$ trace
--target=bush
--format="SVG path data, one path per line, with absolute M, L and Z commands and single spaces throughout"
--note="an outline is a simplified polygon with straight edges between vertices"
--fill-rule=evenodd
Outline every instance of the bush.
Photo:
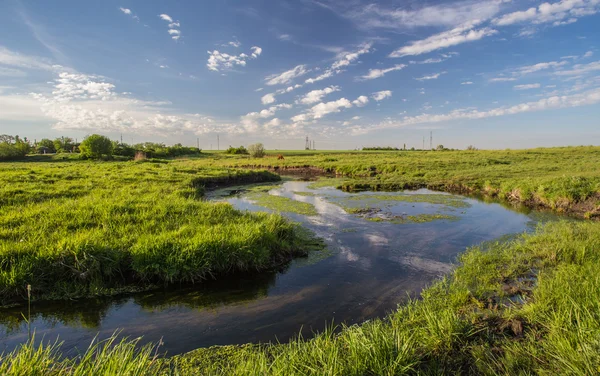
M 92 134 L 94 135 L 89 136 L 81 143 L 80 148 L 81 154 L 83 157 L 90 158 L 99 159 L 104 156 L 111 157 L 113 154 L 113 145 L 112 141 L 108 138 L 104 136 L 96 134 Z
M 266 152 L 262 143 L 255 143 L 257 144 L 253 144 L 248 147 L 248 152 L 252 157 L 257 158 L 261 158 L 265 156 Z
M 0 160 L 12 160 L 21 159 L 25 157 L 31 150 L 31 146 L 26 138 L 22 139 L 17 136 L 2 135 L 0 138 Z
M 226 154 L 234 154 L 238 155 L 249 154 L 248 150 L 243 146 L 238 147 L 240 148 L 234 148 L 236 147 L 228 146 L 230 147 L 226 150 Z

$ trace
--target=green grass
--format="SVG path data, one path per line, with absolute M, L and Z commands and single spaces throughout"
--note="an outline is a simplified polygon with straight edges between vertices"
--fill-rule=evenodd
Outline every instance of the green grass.
M 530 206 L 542 206 L 559 211 L 574 212 L 582 216 L 588 210 L 591 217 L 600 216 L 600 171 L 597 167 L 600 160 L 600 147 L 580 147 L 543 148 L 520 150 L 417 152 L 377 152 L 301 153 L 291 154 L 282 162 L 273 158 L 251 159 L 220 159 L 216 163 L 226 166 L 247 165 L 267 168 L 277 166 L 311 166 L 344 175 L 345 179 L 334 182 L 317 182 L 312 185 L 319 188 L 323 184 L 333 184 L 346 190 L 396 190 L 426 188 L 463 193 L 473 193 L 497 197 L 505 200 L 524 203 Z M 581 208 L 575 204 L 587 201 L 588 208 Z
M 425 374 L 532 374 L 549 375 L 558 374 L 581 375 L 597 374 L 600 370 L 600 279 L 596 268 L 600 260 L 600 233 L 598 223 L 559 222 L 547 224 L 532 234 L 522 236 L 507 243 L 490 243 L 469 249 L 460 258 L 461 263 L 450 276 L 436 283 L 422 292 L 421 299 L 411 301 L 384 319 L 343 328 L 339 331 L 329 330 L 309 340 L 300 338 L 287 344 L 228 346 L 199 349 L 183 355 L 170 358 L 154 358 L 156 350 L 150 346 L 134 349 L 136 342 L 123 341 L 109 347 L 97 345 L 74 359 L 61 359 L 59 347 L 25 345 L 0 359 L 0 373 L 23 375 L 47 374 L 66 375 L 119 374 L 147 375 L 360 375 Z
M 295 226 L 276 214 L 239 212 L 228 204 L 202 201 L 205 189 L 246 182 L 277 181 L 280 176 L 264 171 L 231 170 L 209 166 L 210 162 L 199 160 L 145 162 L 93 162 L 79 161 L 36 163 L 0 163 L 0 303 L 5 304 L 24 299 L 26 284 L 32 285 L 34 299 L 50 299 L 108 294 L 153 286 L 157 284 L 195 282 L 240 271 L 257 271 L 272 268 L 296 255 L 304 255 Z

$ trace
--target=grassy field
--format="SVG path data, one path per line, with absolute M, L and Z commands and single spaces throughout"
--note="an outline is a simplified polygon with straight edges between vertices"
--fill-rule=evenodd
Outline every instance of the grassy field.
M 0 289 L 4 302 L 24 297 L 25 284 L 33 284 L 34 296 L 57 297 L 104 294 L 120 288 L 170 282 L 193 281 L 241 270 L 261 270 L 301 253 L 296 229 L 279 215 L 241 213 L 226 204 L 202 202 L 204 190 L 226 185 L 277 180 L 276 175 L 237 168 L 243 166 L 286 169 L 315 168 L 343 175 L 337 183 L 346 190 L 388 190 L 423 187 L 491 196 L 592 218 L 600 215 L 600 147 L 562 148 L 497 151 L 286 153 L 283 161 L 270 157 L 259 159 L 215 153 L 188 160 L 133 162 L 82 162 L 70 156 L 65 161 L 0 163 Z M 201 349 L 176 357 L 160 357 L 160 348 L 137 346 L 136 340 L 96 344 L 73 360 L 62 358 L 59 344 L 39 347 L 28 343 L 0 359 L 0 374 L 33 375 L 159 374 L 256 375 L 528 374 L 557 374 L 584 375 L 600 373 L 600 277 L 596 270 L 600 259 L 600 222 L 564 222 L 550 224 L 508 243 L 485 244 L 468 250 L 460 257 L 461 265 L 449 276 L 423 291 L 420 298 L 403 306 L 386 318 L 321 334 L 310 340 L 299 339 L 288 344 L 230 346 Z M 276 202 L 274 209 L 287 203 Z
M 303 254 L 294 226 L 280 216 L 261 213 L 243 213 L 226 204 L 209 203 L 201 200 L 205 189 L 231 184 L 280 180 L 279 176 L 265 171 L 231 170 L 211 167 L 209 161 L 195 160 L 179 160 L 155 162 L 93 162 L 80 161 L 20 163 L 0 163 L 0 302 L 4 304 L 24 299 L 26 285 L 31 284 L 34 299 L 61 298 L 114 293 L 123 290 L 145 288 L 157 284 L 201 281 L 206 278 L 238 271 L 256 271 L 274 267 L 296 255 Z
M 345 328 L 339 332 L 327 331 L 310 340 L 299 339 L 288 344 L 229 346 L 199 349 L 180 356 L 161 358 L 159 347 L 136 347 L 137 340 L 96 344 L 73 360 L 60 358 L 60 344 L 41 346 L 27 344 L 0 359 L 0 373 L 20 375 L 109 375 L 347 375 L 444 374 L 490 374 L 590 375 L 600 373 L 600 277 L 596 271 L 600 259 L 600 233 L 597 222 L 563 222 L 550 224 L 531 235 L 524 235 L 510 243 L 490 244 L 470 249 L 461 258 L 462 265 L 448 277 L 422 292 L 422 299 L 411 301 L 383 320 L 377 320 Z
M 476 151 L 404 151 L 382 152 L 367 151 L 334 153 L 306 151 L 300 152 L 281 152 L 285 157 L 284 161 L 273 158 L 252 159 L 247 157 L 230 158 L 217 156 L 217 166 L 250 166 L 264 168 L 278 168 L 282 171 L 305 167 L 315 167 L 344 176 L 339 186 L 347 190 L 396 190 L 426 187 L 432 189 L 497 197 L 504 200 L 523 203 L 532 207 L 545 207 L 561 212 L 567 212 L 590 218 L 600 216 L 600 147 L 566 147 L 518 150 Z

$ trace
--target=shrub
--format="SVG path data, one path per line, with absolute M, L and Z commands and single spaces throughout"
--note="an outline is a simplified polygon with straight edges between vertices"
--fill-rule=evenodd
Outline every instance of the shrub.
M 226 154 L 234 154 L 238 155 L 249 154 L 248 150 L 243 146 L 241 146 L 237 148 L 230 146 L 229 147 L 226 151 Z
M 266 152 L 262 143 L 255 143 L 257 144 L 253 144 L 248 147 L 248 152 L 252 157 L 257 158 L 261 158 L 265 156 Z
M 108 138 L 104 136 L 95 134 L 89 136 L 81 143 L 80 148 L 81 154 L 83 157 L 90 158 L 99 159 L 105 156 L 109 157 L 113 155 L 113 145 L 112 141 Z

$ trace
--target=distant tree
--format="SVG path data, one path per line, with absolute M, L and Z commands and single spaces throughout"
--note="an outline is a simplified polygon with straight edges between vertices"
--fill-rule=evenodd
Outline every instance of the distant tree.
M 24 157 L 31 152 L 31 146 L 27 138 L 22 139 L 18 136 L 2 135 L 0 137 L 0 160 L 9 160 L 20 159 Z
M 440 151 L 446 150 L 443 145 L 441 145 L 441 144 L 437 146 L 435 150 Z
M 66 137 L 59 137 L 61 138 L 57 138 L 53 141 L 55 152 L 59 153 L 64 152 L 71 152 L 73 151 L 74 143 L 72 138 Z
M 475 146 L 471 145 L 470 145 L 465 149 L 468 150 L 474 151 L 478 150 Z
M 247 150 L 250 155 L 255 158 L 261 158 L 265 156 L 266 152 L 262 143 L 257 143 L 249 146 Z
M 53 141 L 49 139 L 43 139 L 37 143 L 36 147 L 38 152 L 40 152 L 40 150 L 44 150 L 49 153 L 55 153 L 56 151 Z
M 243 146 L 238 147 L 238 148 L 230 146 L 229 147 L 225 152 L 228 154 L 234 154 L 238 155 L 243 154 L 249 154 L 248 150 Z
M 80 144 L 79 148 L 82 156 L 88 158 L 100 159 L 104 156 L 109 157 L 113 155 L 113 145 L 112 141 L 108 138 L 104 136 L 96 134 L 93 134 L 84 139 L 84 141 Z

